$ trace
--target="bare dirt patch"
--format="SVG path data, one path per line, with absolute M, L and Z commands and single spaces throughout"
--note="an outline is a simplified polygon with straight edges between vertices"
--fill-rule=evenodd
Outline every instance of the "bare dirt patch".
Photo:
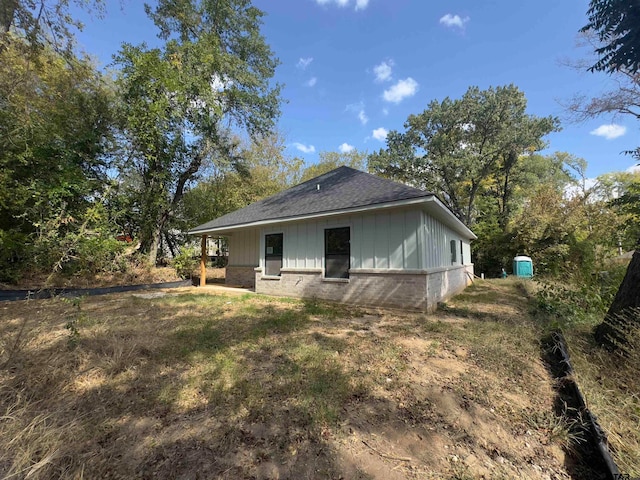
M 541 361 L 536 325 L 528 318 L 526 301 L 512 284 L 484 282 L 448 304 L 443 311 L 431 315 L 349 307 L 252 295 L 217 295 L 193 288 L 167 291 L 165 296 L 148 298 L 124 294 L 87 298 L 78 306 L 56 299 L 0 304 L 0 476 L 39 478 L 279 478 L 430 479 L 499 478 L 570 479 L 566 470 L 562 421 L 553 414 L 553 383 Z

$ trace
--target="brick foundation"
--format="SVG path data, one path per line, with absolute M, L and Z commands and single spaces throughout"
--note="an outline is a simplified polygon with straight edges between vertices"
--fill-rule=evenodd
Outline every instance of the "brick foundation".
M 432 272 L 418 271 L 379 270 L 374 272 L 369 270 L 351 270 L 348 281 L 343 280 L 323 279 L 321 270 L 308 270 L 282 269 L 280 277 L 264 277 L 260 268 L 255 268 L 255 288 L 257 293 L 305 298 L 315 297 L 321 299 L 367 306 L 385 306 L 425 310 L 434 310 L 438 303 L 462 291 L 470 281 L 467 272 L 473 272 L 473 265 L 455 267 Z
M 225 284 L 230 285 L 251 288 L 255 287 L 255 281 L 256 279 L 254 266 L 227 266 L 225 270 Z

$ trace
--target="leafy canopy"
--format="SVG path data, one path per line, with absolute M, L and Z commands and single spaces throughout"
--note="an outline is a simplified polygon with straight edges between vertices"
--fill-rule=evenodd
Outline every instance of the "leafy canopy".
M 244 132 L 253 137 L 268 133 L 279 113 L 279 86 L 270 83 L 278 62 L 260 32 L 262 12 L 246 0 L 160 0 L 154 10 L 146 4 L 146 11 L 159 29 L 159 37 L 166 41 L 162 48 L 150 49 L 145 45 L 135 46 L 124 44 L 115 62 L 122 68 L 119 83 L 123 101 L 124 132 L 129 143 L 122 169 L 130 176 L 138 176 L 136 198 L 142 224 L 140 230 L 143 253 L 148 253 L 150 263 L 154 264 L 161 235 L 165 234 L 185 192 L 205 166 L 219 159 L 233 160 L 236 134 Z
M 433 100 L 422 114 L 410 115 L 405 123 L 406 132 L 391 131 L 387 138 L 387 148 L 369 156 L 369 167 L 375 172 L 437 193 L 455 214 L 468 225 L 473 225 L 477 219 L 476 200 L 488 181 L 498 182 L 503 207 L 508 204 L 512 191 L 510 180 L 513 171 L 518 169 L 520 155 L 541 150 L 545 144 L 543 137 L 559 128 L 558 120 L 553 117 L 538 117 L 526 114 L 526 97 L 516 86 L 510 85 L 483 90 L 475 87 L 469 88 L 462 98 L 453 100 L 448 97 L 441 101 Z
M 604 71 L 610 74 L 620 70 L 636 73 L 640 67 L 640 0 L 591 0 L 588 12 L 588 23 L 582 28 L 581 32 L 595 31 L 602 45 L 595 50 L 600 57 L 596 63 L 589 68 L 590 71 Z

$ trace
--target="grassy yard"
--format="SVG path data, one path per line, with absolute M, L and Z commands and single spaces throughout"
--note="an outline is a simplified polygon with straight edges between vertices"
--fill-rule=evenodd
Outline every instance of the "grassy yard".
M 315 478 L 350 479 L 566 479 L 577 468 L 567 456 L 571 436 L 567 419 L 554 413 L 553 381 L 541 360 L 541 328 L 529 317 L 527 300 L 516 283 L 487 281 L 470 288 L 439 311 L 429 315 L 251 295 L 221 295 L 193 288 L 144 295 L 121 294 L 86 298 L 78 305 L 58 299 L 0 304 L 0 478 L 130 478 L 311 479 Z

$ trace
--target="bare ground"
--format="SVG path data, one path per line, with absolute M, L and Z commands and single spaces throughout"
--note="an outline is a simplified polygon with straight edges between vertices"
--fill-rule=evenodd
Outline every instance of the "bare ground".
M 0 478 L 83 478 L 430 479 L 567 479 L 569 438 L 565 419 L 553 414 L 553 381 L 541 361 L 538 328 L 528 316 L 527 300 L 513 283 L 483 281 L 432 315 L 247 295 L 220 295 L 193 288 L 144 295 L 121 294 L 87 298 L 78 305 L 59 299 L 0 304 Z

